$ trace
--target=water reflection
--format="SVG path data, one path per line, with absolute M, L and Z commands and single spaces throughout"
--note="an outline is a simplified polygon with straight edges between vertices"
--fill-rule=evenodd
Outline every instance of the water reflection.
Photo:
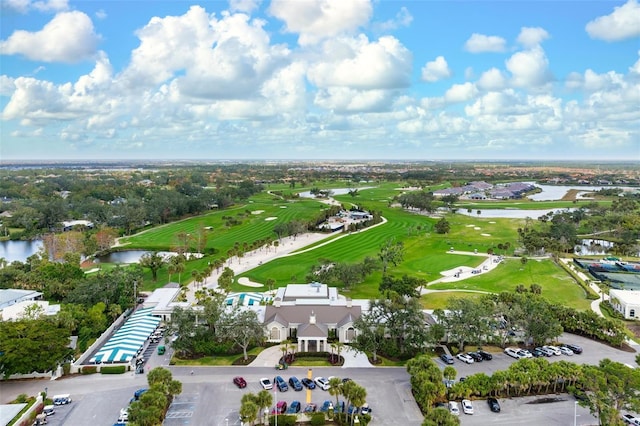
M 141 257 L 146 254 L 151 253 L 150 251 L 142 250 L 125 250 L 121 251 L 115 252 L 96 258 L 96 261 L 100 263 L 112 263 L 127 264 L 138 263 Z M 158 254 L 164 257 L 171 255 L 173 253 L 167 252 L 158 252 Z
M 43 246 L 42 240 L 37 240 L 23 241 L 19 240 L 13 241 L 10 240 L 6 241 L 0 241 L 0 258 L 4 258 L 9 263 L 14 262 L 12 261 L 26 262 L 27 258 L 37 253 Z
M 584 239 L 581 241 L 581 245 L 575 245 L 574 252 L 579 255 L 603 255 L 608 253 L 614 245 L 614 243 L 610 241 L 605 240 L 589 239 Z

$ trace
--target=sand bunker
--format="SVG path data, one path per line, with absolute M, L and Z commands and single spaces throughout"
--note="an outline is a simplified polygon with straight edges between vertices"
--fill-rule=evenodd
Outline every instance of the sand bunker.
M 256 215 L 260 214 L 264 212 L 264 210 L 255 210 L 257 211 L 252 211 L 251 214 Z
M 491 224 L 495 224 L 497 222 L 493 221 L 488 222 Z
M 488 237 L 492 235 L 491 234 L 485 233 L 481 233 L 481 237 L 482 236 Z
M 280 206 L 281 209 L 285 209 L 288 207 L 286 206 Z
M 265 221 L 272 221 L 277 219 L 277 217 L 269 217 L 265 218 Z
M 478 227 L 474 227 L 474 230 L 479 230 L 482 228 Z
M 470 224 L 468 225 L 465 226 L 467 227 L 473 227 L 476 225 Z
M 238 279 L 238 283 L 244 286 L 253 287 L 261 287 L 265 286 L 263 284 L 254 282 L 245 277 L 242 277 Z

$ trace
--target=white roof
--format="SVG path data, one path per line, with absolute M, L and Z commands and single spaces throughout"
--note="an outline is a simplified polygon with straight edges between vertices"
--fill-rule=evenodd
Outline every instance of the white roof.
M 634 305 L 640 305 L 640 291 L 630 290 L 626 290 L 610 289 L 610 297 L 618 299 L 621 302 L 627 305 L 631 304 Z
M 25 300 L 4 308 L 0 313 L 0 318 L 5 321 L 23 319 L 25 312 L 25 310 L 32 305 L 39 305 L 42 310 L 42 315 L 49 316 L 56 315 L 60 310 L 60 304 L 50 305 L 48 301 L 32 300 Z

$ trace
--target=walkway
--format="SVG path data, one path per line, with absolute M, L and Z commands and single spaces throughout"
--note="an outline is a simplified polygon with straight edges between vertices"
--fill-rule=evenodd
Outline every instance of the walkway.
M 365 354 L 347 346 L 343 346 L 341 353 L 344 359 L 344 365 L 340 368 L 370 368 L 374 366 L 368 361 L 366 354 Z M 253 362 L 249 364 L 249 367 L 271 367 L 275 368 L 282 356 L 281 345 L 276 345 L 268 348 L 262 351 Z

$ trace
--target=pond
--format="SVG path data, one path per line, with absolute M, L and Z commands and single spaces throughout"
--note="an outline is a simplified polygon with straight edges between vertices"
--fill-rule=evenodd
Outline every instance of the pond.
M 143 255 L 147 254 L 152 252 L 144 250 L 124 250 L 110 253 L 106 255 L 97 257 L 95 263 L 108 263 L 125 264 L 129 264 L 138 263 Z M 158 252 L 158 254 L 164 257 L 169 256 L 176 253 L 164 252 Z
M 569 190 L 579 190 L 578 198 L 580 198 L 584 193 L 596 191 L 604 189 L 611 189 L 615 188 L 626 189 L 630 189 L 629 187 L 607 186 L 586 186 L 576 185 L 578 186 L 546 185 L 538 184 L 534 182 L 528 182 L 540 188 L 542 192 L 530 195 L 526 198 L 536 201 L 548 201 L 561 200 Z
M 574 250 L 575 254 L 580 255 L 603 255 L 608 253 L 614 245 L 614 243 L 606 240 L 588 239 L 582 239 L 581 244 L 575 246 Z
M 360 187 L 358 188 L 339 188 L 329 189 L 330 192 L 331 190 L 331 195 L 345 195 L 349 193 L 349 191 L 358 190 L 358 191 L 375 188 L 376 187 Z M 317 198 L 309 191 L 304 191 L 306 192 L 301 192 L 298 194 L 300 197 L 307 198 Z
M 12 261 L 26 262 L 27 258 L 37 253 L 43 246 L 42 240 L 33 240 L 27 241 L 17 240 L 13 241 L 10 240 L 6 241 L 0 241 L 0 258 L 4 258 L 9 263 L 14 262 Z
M 575 209 L 561 209 L 551 210 L 547 209 L 541 210 L 528 210 L 506 209 L 473 209 L 470 214 L 466 209 L 458 209 L 457 213 L 472 217 L 485 218 L 499 218 L 522 219 L 528 218 L 537 219 L 542 216 L 551 212 L 570 211 Z M 476 214 L 478 210 L 480 210 L 480 215 Z

